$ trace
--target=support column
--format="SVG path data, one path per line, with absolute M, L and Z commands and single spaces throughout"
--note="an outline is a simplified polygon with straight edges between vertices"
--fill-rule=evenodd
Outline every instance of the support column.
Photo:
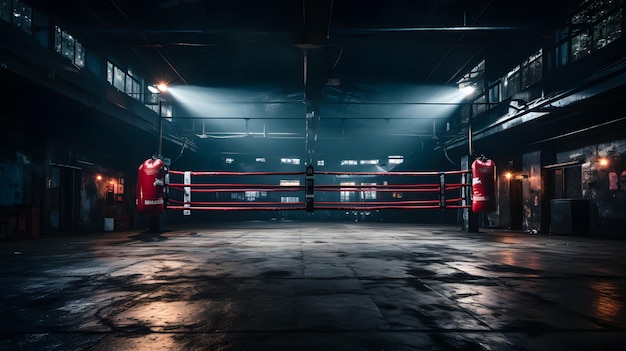
M 316 146 L 319 121 L 320 120 L 319 107 L 316 103 L 307 102 L 306 107 L 306 122 L 305 129 L 306 133 L 305 138 L 306 165 L 313 165 L 314 159 L 315 150 Z
M 308 165 L 306 168 L 305 187 L 305 195 L 306 213 L 310 213 L 314 212 L 314 169 L 312 165 Z

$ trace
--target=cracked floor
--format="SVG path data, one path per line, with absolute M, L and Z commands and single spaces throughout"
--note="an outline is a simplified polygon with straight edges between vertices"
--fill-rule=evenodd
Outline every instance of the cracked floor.
M 469 234 L 453 227 L 390 223 L 318 223 L 276 221 L 197 225 L 171 228 L 159 235 L 137 232 L 96 233 L 87 235 L 62 235 L 0 243 L 0 350 L 528 350 L 581 349 L 623 350 L 626 346 L 626 242 L 585 237 L 548 236 L 492 230 Z

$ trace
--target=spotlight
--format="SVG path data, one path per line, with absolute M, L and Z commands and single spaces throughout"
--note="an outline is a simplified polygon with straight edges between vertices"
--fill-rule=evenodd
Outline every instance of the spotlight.
M 159 83 L 157 86 L 158 91 L 161 92 L 165 92 L 169 89 L 168 88 L 167 84 L 163 83 Z
M 513 175 L 512 174 L 511 172 L 505 172 L 504 176 L 505 176 L 506 179 L 511 179 Z
M 154 94 L 166 92 L 168 89 L 168 88 L 167 84 L 163 83 L 159 83 L 155 85 L 150 85 L 147 87 L 150 92 Z
M 460 89 L 463 94 L 463 95 L 468 96 L 472 94 L 476 91 L 476 88 L 473 86 L 469 85 L 461 88 Z

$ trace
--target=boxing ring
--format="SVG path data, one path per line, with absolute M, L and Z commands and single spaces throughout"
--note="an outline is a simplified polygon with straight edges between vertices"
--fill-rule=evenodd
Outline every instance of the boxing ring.
M 165 170 L 164 185 L 164 208 L 170 210 L 180 210 L 185 215 L 190 215 L 192 211 L 305 211 L 309 213 L 320 210 L 372 211 L 377 210 L 436 210 L 472 208 L 468 196 L 471 185 L 471 170 L 413 172 L 409 171 L 387 172 L 340 172 L 316 171 L 309 165 L 304 172 L 250 172 Z

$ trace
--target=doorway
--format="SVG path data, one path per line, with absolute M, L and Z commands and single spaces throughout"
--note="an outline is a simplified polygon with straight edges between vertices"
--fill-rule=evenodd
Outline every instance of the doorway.
M 80 183 L 81 170 L 68 167 L 53 166 L 51 169 L 51 176 L 48 184 L 50 200 L 50 219 L 49 217 L 50 229 L 53 232 L 71 232 L 76 231 L 78 222 L 78 211 Z

